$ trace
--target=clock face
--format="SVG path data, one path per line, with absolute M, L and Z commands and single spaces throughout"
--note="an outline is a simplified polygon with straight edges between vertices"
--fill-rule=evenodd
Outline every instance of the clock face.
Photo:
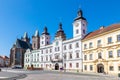
M 75 23 L 75 26 L 78 27 L 79 25 L 79 23 Z

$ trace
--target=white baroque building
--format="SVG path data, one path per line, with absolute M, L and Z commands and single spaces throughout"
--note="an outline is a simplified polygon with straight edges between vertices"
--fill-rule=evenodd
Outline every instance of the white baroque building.
M 61 68 L 64 68 L 65 70 L 76 71 L 81 71 L 83 70 L 82 65 L 82 49 L 82 45 L 81 41 L 82 39 L 86 34 L 87 26 L 87 22 L 85 18 L 83 16 L 82 10 L 79 10 L 75 19 L 73 23 L 73 38 L 68 40 L 66 40 L 66 36 L 63 29 L 62 28 L 62 23 L 59 24 L 59 28 L 56 33 L 55 36 L 54 40 L 51 45 L 50 42 L 50 36 L 47 30 L 47 27 L 44 28 L 44 32 L 39 37 L 39 32 L 37 29 L 34 36 L 32 36 L 32 50 L 28 49 L 25 54 L 24 59 L 24 68 L 32 67 L 37 68 L 49 69 L 58 70 Z

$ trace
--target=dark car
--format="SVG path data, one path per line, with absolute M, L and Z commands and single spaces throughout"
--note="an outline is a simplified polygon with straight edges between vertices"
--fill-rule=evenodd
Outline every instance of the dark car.
M 19 66 L 13 66 L 12 69 L 22 69 L 22 67 L 18 65 Z

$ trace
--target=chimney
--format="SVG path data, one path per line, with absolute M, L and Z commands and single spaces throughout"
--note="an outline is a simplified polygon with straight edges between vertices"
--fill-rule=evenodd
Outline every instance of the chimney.
M 102 26 L 101 25 L 100 30 L 105 28 L 103 27 L 105 26 Z

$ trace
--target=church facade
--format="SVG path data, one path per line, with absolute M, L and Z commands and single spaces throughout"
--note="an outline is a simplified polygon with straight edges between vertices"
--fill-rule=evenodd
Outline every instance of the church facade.
M 83 16 L 82 10 L 79 10 L 75 19 L 73 23 L 73 38 L 68 40 L 66 40 L 66 36 L 63 29 L 62 28 L 62 23 L 59 24 L 59 27 L 55 35 L 54 41 L 50 45 L 50 34 L 48 32 L 47 27 L 45 27 L 43 32 L 40 36 L 39 33 L 39 32 L 37 29 L 34 35 L 33 37 L 32 35 L 32 46 L 33 50 L 27 49 L 27 50 L 24 57 L 24 68 L 32 67 L 37 68 L 49 69 L 58 70 L 62 69 L 72 71 L 81 71 L 83 70 L 82 61 L 82 45 L 81 41 L 84 36 L 86 35 L 87 23 L 86 19 Z
M 17 66 L 22 67 L 24 67 L 24 55 L 27 49 L 32 49 L 30 42 L 30 38 L 28 38 L 28 34 L 25 32 L 23 37 L 20 39 L 16 39 L 16 42 L 15 42 L 10 50 L 10 66 L 13 67 Z

